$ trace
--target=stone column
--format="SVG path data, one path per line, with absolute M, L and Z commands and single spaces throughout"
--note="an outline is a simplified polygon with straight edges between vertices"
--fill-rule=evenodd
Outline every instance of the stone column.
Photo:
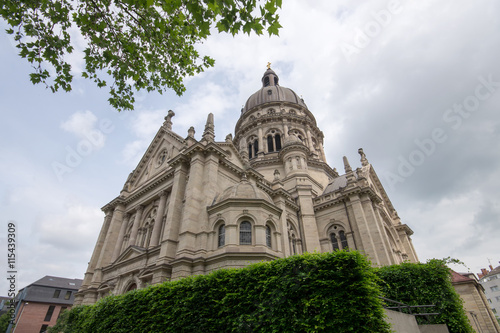
M 124 206 L 123 202 L 118 202 L 115 207 L 110 223 L 100 254 L 96 267 L 95 273 L 92 280 L 92 285 L 97 288 L 100 283 L 102 276 L 101 277 L 102 268 L 107 265 L 111 263 L 111 260 L 123 218 Z
M 109 206 L 105 211 L 105 216 L 101 230 L 97 241 L 90 261 L 83 281 L 82 286 L 89 286 L 92 279 L 93 274 L 100 256 L 103 245 L 107 234 L 111 219 L 112 219 L 113 211 Z
M 186 186 L 187 168 L 185 164 L 177 164 L 175 168 L 174 177 L 167 215 L 166 222 L 162 238 L 162 247 L 161 247 L 159 260 L 162 261 L 168 258 L 174 258 L 177 248 L 179 231 L 182 217 L 183 206 L 183 202 Z
M 260 153 L 264 152 L 266 153 L 268 152 L 267 147 L 267 137 L 265 141 L 263 137 L 263 135 L 262 126 L 259 126 L 258 129 L 258 141 L 260 146 L 258 152 Z
M 312 253 L 312 252 L 321 250 L 319 241 L 319 237 L 313 205 L 312 198 L 312 185 L 298 185 L 297 188 L 298 200 L 300 207 L 301 222 L 303 227 L 302 231 L 304 235 L 303 243 L 305 243 L 305 251 Z
M 142 219 L 142 215 L 144 208 L 145 207 L 141 205 L 140 204 L 136 210 L 136 214 L 135 218 L 130 237 L 128 245 L 135 245 L 139 227 L 141 219 Z
M 306 134 L 308 141 L 308 146 L 311 152 L 315 152 L 315 150 L 313 145 L 312 138 L 309 126 L 307 126 L 306 130 Z
M 158 245 L 159 244 L 160 234 L 162 228 L 163 218 L 165 208 L 167 199 L 167 195 L 168 195 L 166 191 L 162 191 L 161 193 L 160 191 L 160 200 L 157 213 L 156 218 L 153 229 L 149 247 L 154 247 Z
M 363 248 L 365 252 L 375 264 L 380 265 L 380 262 L 375 246 L 372 236 L 372 231 L 370 227 L 366 218 L 364 210 L 362 205 L 361 200 L 358 194 L 354 194 L 349 197 L 354 217 L 354 221 L 353 222 L 357 224 L 360 236 L 359 239 L 362 244 Z
M 113 262 L 117 259 L 120 254 L 123 243 L 123 238 L 125 234 L 127 226 L 129 222 L 130 216 L 129 214 L 125 214 L 125 218 L 123 220 L 118 237 L 115 247 L 112 259 L 112 263 Z

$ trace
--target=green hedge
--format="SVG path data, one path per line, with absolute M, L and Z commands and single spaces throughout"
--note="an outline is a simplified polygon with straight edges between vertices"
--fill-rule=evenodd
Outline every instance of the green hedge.
M 433 324 L 447 324 L 450 333 L 472 333 L 474 331 L 470 324 L 462 305 L 462 300 L 455 290 L 451 283 L 451 271 L 446 265 L 446 260 L 431 259 L 426 264 L 420 263 L 405 263 L 398 265 L 387 266 L 379 268 L 377 273 L 383 282 L 381 284 L 382 290 L 386 298 L 394 300 L 410 305 L 437 305 L 433 308 L 427 308 L 426 311 L 433 312 L 439 312 L 440 315 L 431 317 Z M 426 323 L 423 317 L 417 317 L 417 322 Z
M 106 297 L 94 305 L 75 307 L 63 315 L 51 332 L 105 333 L 134 332 L 334 332 L 389 332 L 389 326 L 385 321 L 376 274 L 368 261 L 356 251 L 349 252 L 339 251 L 334 253 L 308 254 L 252 265 L 243 269 L 220 270 L 207 275 L 191 277 L 130 292 L 123 295 Z

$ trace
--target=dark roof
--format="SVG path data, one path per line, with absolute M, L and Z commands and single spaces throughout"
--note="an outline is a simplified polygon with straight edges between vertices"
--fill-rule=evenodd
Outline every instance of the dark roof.
M 78 290 L 80 287 L 83 281 L 82 279 L 74 279 L 64 278 L 52 276 L 46 276 L 34 282 L 27 287 L 36 285 L 39 286 L 55 287 L 56 288 L 73 289 Z
M 451 270 L 451 275 L 452 281 L 453 283 L 464 282 L 474 282 L 475 280 L 471 278 Z
M 499 274 L 500 272 L 500 266 L 497 266 L 497 267 L 490 271 L 490 272 L 483 276 L 481 277 L 483 278 L 487 277 L 491 275 Z

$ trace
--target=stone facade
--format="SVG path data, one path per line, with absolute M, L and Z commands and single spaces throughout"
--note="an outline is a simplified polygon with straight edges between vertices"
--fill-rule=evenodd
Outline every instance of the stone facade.
M 220 268 L 242 267 L 252 263 L 313 251 L 325 252 L 345 248 L 356 249 L 365 253 L 375 265 L 385 265 L 418 260 L 411 241 L 412 230 L 400 220 L 371 164 L 360 148 L 360 167 L 353 170 L 344 156 L 345 173 L 341 175 L 327 164 L 323 146 L 324 135 L 317 125 L 315 118 L 302 99 L 290 89 L 280 86 L 278 76 L 269 68 L 262 77 L 262 87 L 247 100 L 233 134 L 226 135 L 225 141 L 215 141 L 213 114 L 209 114 L 201 140 L 194 139 L 194 128 L 190 128 L 185 138 L 172 131 L 173 111 L 169 111 L 164 122 L 136 168 L 129 176 L 119 196 L 103 207 L 105 218 L 81 288 L 77 295 L 77 303 L 90 304 L 109 293 L 118 294 L 148 285 L 196 274 L 204 274 Z
M 462 273 L 462 274 L 452 271 L 452 283 L 455 289 L 464 302 L 463 305 L 470 323 L 473 328 L 478 332 L 491 333 L 500 333 L 500 326 L 495 317 L 492 310 L 489 308 L 489 304 L 485 295 L 484 289 L 472 273 Z

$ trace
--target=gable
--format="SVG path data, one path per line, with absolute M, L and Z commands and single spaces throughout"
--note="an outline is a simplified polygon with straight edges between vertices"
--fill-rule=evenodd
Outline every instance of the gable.
M 184 140 L 176 134 L 161 127 L 157 133 L 146 151 L 137 166 L 131 174 L 124 188 L 130 192 L 139 187 L 157 175 L 170 168 L 168 161 L 177 155 L 184 146 Z
M 135 246 L 130 246 L 115 260 L 114 264 L 129 260 L 137 257 L 141 255 L 146 252 L 146 250 L 142 248 Z

